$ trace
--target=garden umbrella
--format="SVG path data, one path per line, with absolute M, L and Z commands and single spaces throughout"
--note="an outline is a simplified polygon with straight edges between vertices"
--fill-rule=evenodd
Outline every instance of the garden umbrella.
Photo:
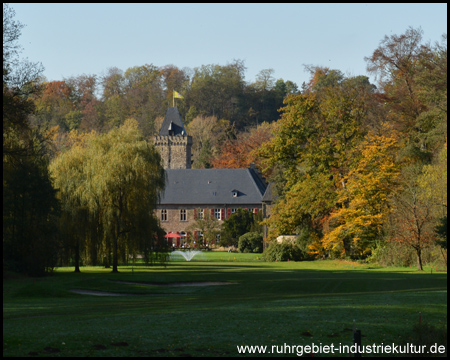
M 181 238 L 181 235 L 171 232 L 170 232 L 164 236 L 167 238 Z

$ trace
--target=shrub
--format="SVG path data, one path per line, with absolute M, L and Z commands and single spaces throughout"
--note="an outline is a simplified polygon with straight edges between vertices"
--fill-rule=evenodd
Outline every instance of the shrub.
M 408 357 L 412 356 L 417 357 L 428 357 L 432 356 L 437 357 L 447 357 L 447 329 L 446 325 L 441 325 L 435 326 L 431 324 L 423 323 L 414 325 L 411 331 L 407 333 L 404 340 L 400 342 L 400 345 L 407 346 L 409 344 L 413 344 L 417 347 L 426 345 L 426 350 L 428 350 L 433 346 L 445 346 L 445 353 L 429 354 L 427 352 L 418 354 L 408 354 Z
M 252 252 L 255 253 L 261 253 L 263 249 L 263 237 L 261 233 L 257 232 L 249 232 L 239 237 L 239 241 L 238 246 L 239 252 L 248 253 Z
M 417 256 L 414 250 L 410 247 L 399 243 L 386 241 L 384 242 L 379 242 L 373 250 L 371 256 L 367 259 L 369 263 L 374 263 L 383 266 L 400 266 L 398 267 L 416 266 L 417 262 Z M 445 269 L 447 267 L 446 260 L 446 256 L 443 257 L 442 252 L 446 253 L 447 252 L 437 245 L 431 245 L 424 248 L 422 252 L 422 256 L 423 264 L 441 269 Z
M 264 252 L 263 259 L 270 262 L 275 261 L 289 261 L 287 260 L 299 261 L 304 260 L 303 252 L 297 244 L 295 244 L 288 240 L 284 240 L 282 243 L 272 242 Z
M 319 242 L 318 234 L 307 227 L 303 227 L 300 231 L 295 243 L 299 248 L 302 254 L 301 260 L 314 260 L 316 255 L 310 254 L 311 250 L 309 246 Z
M 255 221 L 253 213 L 250 212 L 244 209 L 236 209 L 238 210 L 222 223 L 222 232 L 219 244 L 222 246 L 238 246 L 239 238 L 247 233 L 252 231 L 252 228 Z

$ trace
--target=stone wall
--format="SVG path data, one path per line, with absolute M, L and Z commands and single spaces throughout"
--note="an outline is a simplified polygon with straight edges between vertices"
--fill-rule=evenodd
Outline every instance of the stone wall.
M 191 169 L 191 160 L 192 136 L 184 136 L 178 135 L 176 136 L 154 136 L 154 143 L 156 148 L 160 153 L 163 163 L 163 167 L 166 169 Z

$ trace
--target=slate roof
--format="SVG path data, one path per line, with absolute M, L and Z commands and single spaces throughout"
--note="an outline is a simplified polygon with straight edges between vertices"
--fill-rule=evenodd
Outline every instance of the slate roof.
M 198 205 L 202 204 L 207 205 L 234 205 L 261 204 L 267 186 L 264 181 L 259 175 L 256 169 L 250 168 L 248 169 L 166 169 L 166 186 L 165 191 L 161 196 L 160 205 L 176 204 L 179 205 Z M 233 190 L 238 192 L 237 197 L 233 197 Z
M 269 183 L 264 194 L 262 201 L 265 202 L 269 203 L 273 201 L 274 200 L 274 196 L 272 188 L 273 188 L 273 184 L 271 183 Z
M 160 130 L 159 136 L 178 135 L 188 135 L 184 127 L 182 119 L 176 107 L 169 107 L 167 111 Z M 169 130 L 173 130 L 173 133 L 169 134 Z

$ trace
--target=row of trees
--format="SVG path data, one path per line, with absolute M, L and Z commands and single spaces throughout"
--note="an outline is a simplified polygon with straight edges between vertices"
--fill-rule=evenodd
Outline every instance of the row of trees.
M 297 233 L 302 242 L 306 242 L 309 254 L 319 256 L 367 258 L 376 247 L 394 241 L 406 244 L 415 250 L 419 269 L 422 269 L 422 250 L 437 240 L 436 225 L 446 221 L 447 211 L 446 167 L 447 163 L 447 60 L 446 36 L 441 44 L 422 44 L 422 30 L 410 28 L 400 36 L 385 37 L 371 56 L 366 58 L 368 71 L 378 77 L 379 90 L 369 83 L 367 77 L 345 77 L 340 71 L 317 67 L 313 69 L 311 81 L 300 95 L 290 95 L 286 99 L 275 137 L 261 146 L 258 153 L 264 160 L 265 172 L 275 182 L 279 199 L 270 218 L 264 222 L 270 227 L 272 240 L 276 235 Z
M 147 64 L 130 68 L 125 71 L 115 68 L 108 69 L 105 75 L 82 75 L 61 80 L 48 82 L 43 79 L 37 80 L 37 85 L 42 90 L 33 97 L 37 112 L 32 117 L 33 124 L 48 128 L 59 125 L 59 131 L 63 133 L 75 129 L 83 131 L 95 130 L 101 132 L 105 132 L 116 126 L 122 125 L 126 119 L 133 118 L 137 121 L 141 130 L 146 138 L 159 132 L 158 126 L 168 107 L 172 106 L 173 89 L 183 94 L 183 99 L 177 100 L 177 106 L 187 124 L 198 116 L 225 119 L 238 130 L 265 122 L 271 122 L 279 118 L 278 110 L 282 105 L 283 98 L 288 94 L 297 92 L 297 85 L 290 81 L 276 80 L 271 69 L 261 71 L 254 82 L 248 84 L 245 80 L 245 67 L 242 61 L 237 60 L 227 65 L 204 65 L 194 69 L 180 69 L 172 65 L 158 67 L 152 64 Z
M 60 139 L 56 130 L 34 126 L 34 121 L 44 113 L 56 113 L 71 108 L 64 118 L 77 121 L 79 115 L 73 107 L 71 90 L 60 83 L 44 87 L 44 94 L 38 80 L 42 71 L 42 65 L 19 60 L 20 47 L 18 41 L 23 25 L 14 20 L 14 11 L 5 3 L 3 10 L 3 269 L 25 272 L 31 275 L 42 275 L 58 264 L 73 260 L 79 272 L 80 257 L 93 264 L 102 263 L 113 266 L 113 272 L 117 271 L 119 256 L 124 262 L 139 252 L 148 262 L 159 245 L 164 243 L 163 233 L 153 214 L 153 209 L 164 186 L 165 178 L 160 157 L 154 146 L 145 139 L 135 120 L 127 120 L 120 126 L 103 133 L 94 132 L 74 132 L 67 134 L 63 149 L 55 139 Z M 78 93 L 77 98 L 82 102 L 95 105 L 95 99 L 88 91 Z M 59 94 L 60 103 L 45 102 L 49 94 Z M 90 83 L 84 82 L 88 89 Z

